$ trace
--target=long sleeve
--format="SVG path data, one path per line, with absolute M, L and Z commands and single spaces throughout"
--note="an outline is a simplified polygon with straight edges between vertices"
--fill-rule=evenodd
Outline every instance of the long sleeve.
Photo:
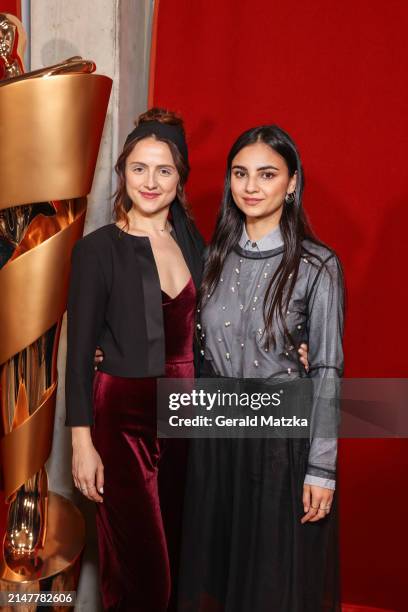
M 72 264 L 67 313 L 68 317 L 67 346 L 67 359 L 65 389 L 66 393 L 66 418 L 65 425 L 70 426 L 87 426 L 93 423 L 92 393 L 93 389 L 94 361 L 94 353 L 104 320 L 108 291 L 98 255 L 85 239 L 76 243 L 72 255 Z
M 325 262 L 316 273 L 308 299 L 308 337 L 310 372 L 313 388 L 313 396 L 311 416 L 311 442 L 305 483 L 335 489 L 337 453 L 337 428 L 339 420 L 339 400 L 340 380 L 343 370 L 343 352 L 342 343 L 344 312 L 344 299 L 343 280 L 340 264 L 333 254 Z

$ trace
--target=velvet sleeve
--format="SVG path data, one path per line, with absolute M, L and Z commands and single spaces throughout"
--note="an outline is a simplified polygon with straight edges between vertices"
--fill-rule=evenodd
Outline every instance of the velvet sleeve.
M 72 263 L 67 312 L 67 356 L 65 385 L 66 405 L 66 418 L 65 425 L 70 426 L 90 426 L 93 422 L 93 410 L 92 401 L 94 366 L 94 355 L 105 317 L 105 311 L 107 300 L 107 288 L 101 264 L 97 254 L 93 247 L 85 238 L 76 243 L 72 255 Z

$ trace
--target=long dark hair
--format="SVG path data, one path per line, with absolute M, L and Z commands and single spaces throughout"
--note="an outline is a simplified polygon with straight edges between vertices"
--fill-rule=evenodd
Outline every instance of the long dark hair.
M 205 302 L 206 297 L 212 293 L 218 284 L 225 261 L 228 255 L 237 244 L 241 236 L 245 216 L 233 200 L 231 189 L 231 168 L 234 157 L 246 146 L 260 142 L 269 146 L 285 159 L 290 177 L 296 173 L 296 188 L 294 201 L 289 203 L 285 202 L 280 221 L 280 229 L 284 244 L 284 250 L 282 259 L 268 286 L 264 300 L 263 308 L 265 324 L 264 341 L 265 349 L 276 343 L 273 331 L 273 320 L 276 314 L 282 323 L 285 336 L 293 343 L 291 336 L 287 328 L 283 314 L 287 310 L 296 280 L 300 262 L 302 256 L 311 254 L 301 241 L 308 239 L 318 244 L 322 244 L 314 235 L 302 206 L 302 197 L 304 185 L 304 175 L 300 157 L 295 143 L 287 133 L 276 125 L 267 125 L 249 129 L 240 135 L 233 145 L 228 155 L 223 197 L 213 237 L 211 241 L 199 300 L 201 305 Z M 320 259 L 317 255 L 313 254 L 314 259 Z

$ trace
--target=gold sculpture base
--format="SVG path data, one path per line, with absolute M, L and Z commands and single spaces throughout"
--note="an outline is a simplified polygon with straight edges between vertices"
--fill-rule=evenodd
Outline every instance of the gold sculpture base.
M 36 565 L 35 569 L 24 567 L 21 574 L 14 571 L 5 562 L 3 552 L 0 564 L 0 592 L 26 593 L 44 591 L 75 591 L 79 577 L 80 561 L 85 539 L 85 527 L 83 517 L 77 508 L 67 499 L 56 493 L 49 491 L 48 496 L 47 529 L 47 535 L 44 548 L 37 553 Z M 39 608 L 41 604 L 19 605 L 18 609 L 22 612 L 33 612 Z M 5 534 L 7 513 L 5 510 L 0 518 L 0 533 Z M 49 606 L 48 609 L 57 611 L 70 610 L 73 606 L 60 606 Z M 1 611 L 13 612 L 14 607 L 2 605 Z M 5 509 L 4 499 L 1 493 L 0 502 Z

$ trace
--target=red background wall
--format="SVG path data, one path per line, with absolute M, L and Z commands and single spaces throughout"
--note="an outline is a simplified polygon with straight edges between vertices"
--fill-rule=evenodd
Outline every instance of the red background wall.
M 0 0 L 0 13 L 9 13 L 14 15 L 21 19 L 21 4 L 20 0 Z
M 403 0 L 358 0 L 298 2 L 272 2 L 268 0 L 194 0 L 161 0 L 158 11 L 154 103 L 180 111 L 185 119 L 191 155 L 190 200 L 199 226 L 208 239 L 211 234 L 221 193 L 226 155 L 234 139 L 246 128 L 263 123 L 278 123 L 294 137 L 301 151 L 306 172 L 305 204 L 317 234 L 336 249 L 345 266 L 348 295 L 346 338 L 346 374 L 350 377 L 403 377 L 407 375 L 407 285 L 405 255 L 408 198 L 406 164 L 408 139 L 407 122 L 407 46 L 408 4 Z M 341 533 L 344 601 L 408 610 L 403 579 L 406 573 L 408 444 L 406 440 L 342 440 L 340 451 L 340 475 Z

